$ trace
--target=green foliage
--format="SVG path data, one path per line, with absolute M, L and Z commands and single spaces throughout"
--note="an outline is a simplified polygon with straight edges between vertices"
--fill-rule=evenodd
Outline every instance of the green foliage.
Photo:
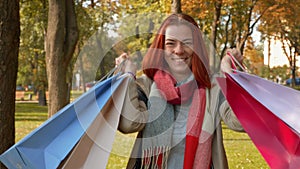
M 77 45 L 77 49 L 75 53 L 72 61 L 72 65 L 74 65 L 74 69 L 72 73 L 80 72 L 81 78 L 83 84 L 87 82 L 98 80 L 105 75 L 108 71 L 114 67 L 114 59 L 116 56 L 112 50 L 111 52 L 112 44 L 114 38 L 109 37 L 109 31 L 114 32 L 115 26 L 112 22 L 114 22 L 114 17 L 118 16 L 118 8 L 115 1 L 105 1 L 101 2 L 97 1 L 84 1 L 77 2 L 76 6 L 76 10 L 78 22 L 78 26 L 80 31 L 78 44 Z
M 171 9 L 171 0 L 120 0 L 120 5 L 125 13 L 129 14 L 144 13 L 170 13 Z
M 170 13 L 172 0 L 131 0 L 109 1 L 95 1 L 83 0 L 81 1 L 75 1 L 76 7 L 76 12 L 80 34 L 74 58 L 70 67 L 75 66 L 75 71 L 79 70 L 80 65 L 75 65 L 79 56 L 85 45 L 89 45 L 89 39 L 93 36 L 98 36 L 102 43 L 96 47 L 100 49 L 93 55 L 102 55 L 106 57 L 95 75 L 97 80 L 113 67 L 114 59 L 123 52 L 128 52 L 139 63 L 147 50 L 155 32 L 166 14 Z M 226 0 L 221 3 L 220 14 L 217 30 L 217 45 L 215 49 L 219 58 L 222 56 L 224 48 L 235 45 L 242 42 L 242 39 L 247 37 L 253 29 L 251 26 L 260 16 L 263 16 L 260 29 L 266 36 L 279 31 L 279 26 L 284 33 L 285 37 L 290 40 L 291 44 L 295 46 L 299 43 L 299 20 L 293 16 L 298 13 L 299 3 L 293 3 L 294 5 L 279 0 L 255 1 L 248 0 L 244 1 L 238 1 Z M 21 39 L 19 61 L 20 65 L 18 75 L 18 84 L 24 85 L 47 86 L 45 63 L 44 38 L 47 16 L 48 5 L 46 0 L 38 0 L 28 1 L 20 0 L 21 32 Z M 218 10 L 216 5 L 221 1 L 215 0 L 192 0 L 190 1 L 182 0 L 182 11 L 194 17 L 199 24 L 206 37 L 210 38 L 216 10 Z M 103 39 L 109 39 L 107 44 L 115 43 L 108 52 L 103 53 L 105 46 Z M 86 68 L 90 62 L 84 63 Z M 259 72 L 260 68 L 256 68 L 255 72 Z M 249 60 L 249 64 L 256 62 Z M 108 37 L 107 32 L 111 33 L 109 38 Z M 94 78 L 86 77 L 90 80 Z M 264 13 L 267 8 L 267 13 Z
M 280 78 L 282 81 L 283 82 L 289 78 L 290 78 L 290 74 L 289 67 L 286 65 L 282 66 L 279 66 L 271 68 L 268 68 L 266 65 L 261 72 L 262 72 L 261 76 L 271 80 L 276 81 L 276 78 Z
M 120 54 L 124 52 L 128 53 L 138 65 L 141 63 L 142 58 L 146 52 L 150 45 L 153 38 L 153 34 L 155 34 L 160 25 L 162 21 L 166 16 L 165 14 L 157 13 L 138 13 L 136 14 L 127 14 L 124 18 L 120 20 L 120 26 L 117 32 L 119 36 L 117 38 L 119 43 L 115 46 L 116 53 Z
M 120 25 L 117 30 L 119 43 L 115 47 L 117 54 L 122 54 L 120 53 L 126 52 L 131 55 L 133 60 L 135 60 L 138 66 L 141 62 L 142 58 L 149 47 L 154 34 L 155 34 L 162 21 L 166 17 L 166 13 L 169 13 L 171 8 L 171 0 L 159 0 L 161 1 L 153 0 L 141 1 L 131 0 L 121 1 L 120 3 L 120 9 L 122 9 L 122 16 L 117 19 Z
M 98 80 L 111 69 L 114 67 L 114 58 L 124 52 L 128 52 L 133 58 L 139 64 L 144 54 L 147 50 L 155 32 L 166 14 L 170 12 L 171 0 L 150 0 L 144 1 L 140 0 L 102 1 L 94 1 L 84 0 L 82 1 L 76 1 L 76 11 L 80 33 L 77 49 L 72 62 L 71 67 L 75 64 L 75 72 L 80 71 L 84 75 L 87 81 Z M 297 14 L 299 3 L 292 5 L 282 1 L 239 1 L 225 0 L 221 5 L 221 16 L 219 22 L 216 47 L 217 55 L 222 56 L 222 49 L 234 45 L 249 32 L 250 26 L 250 22 L 254 22 L 257 17 L 263 16 L 261 24 L 264 27 L 260 29 L 265 35 L 270 35 L 270 33 L 276 33 L 279 29 L 285 31 L 285 36 L 290 39 L 293 45 L 299 44 L 299 23 L 297 18 L 292 17 L 291 13 Z M 22 28 L 19 61 L 18 84 L 25 85 L 31 85 L 47 87 L 45 61 L 44 40 L 44 36 L 47 18 L 47 1 L 41 0 L 26 1 L 20 1 L 21 30 Z M 182 0 L 182 6 L 183 12 L 188 13 L 196 19 L 205 35 L 209 38 L 214 20 L 214 14 L 218 0 L 211 1 L 205 0 L 198 1 L 194 0 L 190 1 L 186 1 Z M 249 69 L 256 74 L 265 77 L 269 77 L 273 76 L 268 68 L 263 67 L 261 63 L 262 49 L 252 47 L 250 55 L 255 57 L 249 57 L 246 53 L 247 61 L 247 65 L 254 66 Z M 81 69 L 77 59 L 82 59 L 84 71 Z M 263 15 L 264 9 L 268 9 L 268 13 Z M 282 70 L 282 78 L 286 79 Z M 88 74 L 93 71 L 92 75 Z
M 46 72 L 45 58 L 44 41 L 44 35 L 46 26 L 47 16 L 47 5 L 46 1 L 40 0 L 35 0 L 31 1 L 20 1 L 20 11 L 21 33 L 20 41 L 19 62 L 18 79 L 17 84 L 24 85 L 22 86 L 33 85 L 38 88 L 42 87 L 43 88 L 47 85 Z

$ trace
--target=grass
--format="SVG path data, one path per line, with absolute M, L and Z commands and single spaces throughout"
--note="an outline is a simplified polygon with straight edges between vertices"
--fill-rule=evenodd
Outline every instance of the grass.
M 48 116 L 47 111 L 47 107 L 45 106 L 38 106 L 38 104 L 36 103 L 17 103 L 16 106 L 15 120 L 16 134 L 15 133 L 16 138 L 16 142 L 18 141 L 25 136 L 30 132 L 36 128 L 46 120 Z
M 224 143 L 226 151 L 230 169 L 268 169 L 268 166 L 252 142 L 246 133 L 241 133 L 230 130 L 225 126 L 223 126 Z M 47 107 L 43 106 L 40 106 L 36 103 L 16 103 L 16 112 L 15 116 L 16 120 L 16 141 L 18 141 L 40 125 L 47 119 Z M 125 168 L 128 160 L 128 156 L 133 145 L 135 134 L 128 135 L 124 135 L 118 132 L 114 143 L 112 153 L 109 160 L 107 168 L 112 169 L 120 169 Z
M 224 144 L 230 168 L 239 169 L 253 169 L 251 168 L 260 169 L 268 169 L 270 168 L 265 161 L 251 140 L 247 134 L 247 133 L 240 132 L 236 132 L 229 129 L 225 126 L 223 124 L 223 130 Z

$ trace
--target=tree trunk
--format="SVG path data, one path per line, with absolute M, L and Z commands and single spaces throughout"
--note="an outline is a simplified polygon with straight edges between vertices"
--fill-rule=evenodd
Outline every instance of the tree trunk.
M 217 71 L 218 66 L 217 65 L 217 60 L 216 53 L 215 48 L 216 50 L 217 35 L 217 31 L 219 26 L 221 13 L 222 1 L 223 0 L 216 0 L 214 3 L 215 10 L 214 11 L 214 20 L 212 24 L 212 30 L 210 38 L 210 42 L 211 41 L 213 45 L 210 46 L 210 51 L 209 49 L 210 54 L 210 58 L 212 58 L 211 60 L 214 72 Z
M 38 93 L 38 104 L 41 106 L 46 106 L 47 104 L 45 90 L 39 90 Z
M 100 76 L 101 78 L 105 76 L 106 72 L 105 74 L 105 69 L 103 63 L 104 65 L 105 61 L 104 63 L 105 57 L 101 57 L 102 56 L 104 56 L 103 50 L 103 46 L 101 40 L 103 35 L 103 31 L 101 28 L 100 33 L 98 30 L 96 33 L 96 39 L 97 47 L 99 52 L 98 54 L 100 57 L 98 57 L 102 59 L 99 66 L 100 68 Z M 103 25 L 100 26 L 103 27 Z
M 20 29 L 19 6 L 19 0 L 2 0 L 0 3 L 0 41 L 0 105 L 0 144 L 0 155 L 15 143 L 15 119 L 14 117 L 15 113 L 15 99 L 16 83 L 18 67 L 18 57 L 19 47 Z M 5 168 L 3 164 L 0 164 L 0 169 Z
M 86 88 L 85 83 L 86 85 L 84 70 L 83 65 L 83 61 L 81 56 L 79 57 L 78 56 L 79 61 L 80 78 L 83 89 L 84 94 L 86 92 Z M 80 50 L 79 44 L 77 47 L 77 57 L 78 55 L 79 56 Z
M 270 71 L 270 65 L 271 51 L 271 40 L 269 37 L 267 42 L 268 44 L 268 62 L 267 64 L 268 68 L 269 73 Z
M 228 15 L 228 18 L 225 24 L 225 38 L 224 47 L 222 49 L 221 53 L 220 60 L 222 59 L 224 55 L 226 50 L 227 50 L 227 45 L 229 41 L 229 25 L 231 21 L 231 15 Z
M 47 29 L 46 52 L 46 60 L 48 80 L 49 90 L 49 100 L 48 113 L 49 117 L 56 113 L 56 112 L 69 103 L 68 96 L 67 70 L 70 65 L 73 54 L 78 38 L 78 32 L 77 27 L 76 16 L 74 8 L 74 4 L 73 0 L 59 1 L 61 0 L 49 0 L 48 25 Z
M 296 60 L 297 52 L 295 51 L 293 52 L 291 52 L 291 57 L 293 58 L 292 61 L 293 59 L 292 72 L 292 87 L 294 88 L 296 85 L 296 67 L 297 69 L 296 64 Z
M 171 12 L 174 13 L 182 13 L 181 6 L 181 0 L 172 0 L 171 8 Z

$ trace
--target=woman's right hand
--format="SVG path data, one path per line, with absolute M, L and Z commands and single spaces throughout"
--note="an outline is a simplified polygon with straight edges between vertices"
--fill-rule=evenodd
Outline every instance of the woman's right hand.
M 118 66 L 124 61 L 123 65 L 121 65 L 122 67 L 121 66 L 121 71 L 124 73 L 130 72 L 134 74 L 136 74 L 137 67 L 136 64 L 134 64 L 127 53 L 124 53 L 122 54 L 118 57 L 115 59 L 115 65 Z

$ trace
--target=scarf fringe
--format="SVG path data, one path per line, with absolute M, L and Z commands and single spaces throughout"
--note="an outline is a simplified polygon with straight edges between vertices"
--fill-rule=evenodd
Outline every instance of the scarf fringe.
M 167 162 L 170 151 L 170 147 L 158 147 L 156 146 L 151 148 L 145 149 L 142 153 L 142 162 L 141 169 L 163 169 L 167 168 Z

